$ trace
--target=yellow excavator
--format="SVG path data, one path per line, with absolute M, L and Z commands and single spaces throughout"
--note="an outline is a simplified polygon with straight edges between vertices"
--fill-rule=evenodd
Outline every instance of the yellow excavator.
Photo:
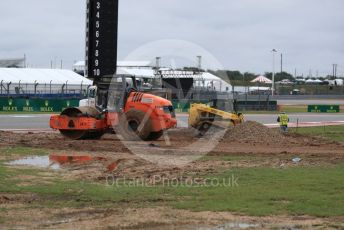
M 230 113 L 225 111 L 214 108 L 209 105 L 196 103 L 191 105 L 189 112 L 189 119 L 188 121 L 189 127 L 192 127 L 198 130 L 200 135 L 203 136 L 211 127 L 222 128 L 220 129 L 226 128 L 230 126 L 235 126 L 240 124 L 244 122 L 244 118 L 243 114 L 235 112 Z

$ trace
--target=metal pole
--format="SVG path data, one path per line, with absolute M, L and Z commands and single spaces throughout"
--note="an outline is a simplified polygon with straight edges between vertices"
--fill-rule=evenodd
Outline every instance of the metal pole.
M 335 64 L 335 72 L 334 70 L 335 74 L 334 73 L 335 77 L 336 79 L 337 77 L 337 64 Z
M 161 63 L 161 57 L 156 57 L 156 66 L 157 72 L 159 70 L 161 66 L 160 67 Z
M 35 80 L 34 83 L 34 94 L 36 97 L 36 84 L 37 80 Z
M 283 54 L 281 52 L 281 75 L 282 77 L 283 69 Z
M 2 92 L 3 86 L 3 80 L 1 80 L 1 96 L 3 92 L 3 90 Z
M 81 83 L 80 95 L 83 95 L 82 90 L 83 92 L 83 80 Z
M 197 56 L 198 63 L 198 67 L 199 71 L 202 69 L 202 56 Z
M 61 88 L 61 95 L 59 96 L 63 96 L 64 94 L 65 84 L 63 84 Z
M 36 97 L 37 91 L 37 87 L 39 84 L 40 83 L 35 83 L 34 88 L 34 93 Z M 36 81 L 35 80 L 35 82 L 36 82 Z
M 10 92 L 10 86 L 12 83 L 13 82 L 9 82 L 7 85 L 7 93 L 9 96 Z
M 275 84 L 275 52 L 277 52 L 276 49 L 274 49 L 272 50 L 273 56 L 273 66 L 272 81 L 272 96 L 274 96 Z
M 258 98 L 259 104 L 258 103 L 259 106 L 258 110 L 260 111 L 261 109 L 261 101 L 260 88 L 260 81 L 258 84 L 258 90 L 259 100 Z

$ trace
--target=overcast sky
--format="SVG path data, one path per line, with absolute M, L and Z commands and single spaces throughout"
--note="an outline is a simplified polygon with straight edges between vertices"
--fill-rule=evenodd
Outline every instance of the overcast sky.
M 332 73 L 332 63 L 338 64 L 338 71 L 340 75 L 344 75 L 344 0 L 338 0 L 159 0 L 120 0 L 119 60 L 124 59 L 134 51 L 147 44 L 163 39 L 178 39 L 193 43 L 206 50 L 212 55 L 227 69 L 253 72 L 257 74 L 272 70 L 272 55 L 271 51 L 274 47 L 279 53 L 276 54 L 276 71 L 280 69 L 280 52 L 284 54 L 284 69 L 293 74 L 296 67 L 298 74 L 303 73 L 307 76 L 311 68 L 314 77 L 318 71 L 320 75 L 326 75 Z M 58 66 L 62 58 L 65 68 L 71 68 L 73 61 L 84 59 L 85 0 L 0 0 L 0 59 L 16 57 L 27 55 L 29 65 L 36 67 L 50 67 L 50 60 L 56 60 Z M 147 59 L 154 60 L 155 56 L 164 56 L 155 51 L 148 54 Z M 164 65 L 179 65 L 165 58 Z M 205 68 L 210 63 L 204 60 Z M 194 56 L 201 54 L 195 51 Z

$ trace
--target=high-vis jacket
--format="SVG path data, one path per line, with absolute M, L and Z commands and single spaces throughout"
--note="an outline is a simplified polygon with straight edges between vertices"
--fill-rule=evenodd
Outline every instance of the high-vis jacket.
M 288 126 L 289 118 L 287 114 L 280 114 L 278 118 L 278 122 L 280 123 L 280 126 Z

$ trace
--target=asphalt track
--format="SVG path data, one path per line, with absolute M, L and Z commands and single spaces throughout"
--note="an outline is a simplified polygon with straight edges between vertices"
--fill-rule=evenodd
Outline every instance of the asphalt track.
M 278 105 L 344 105 L 344 100 L 342 99 L 309 99 L 299 100 L 295 100 L 289 99 L 291 100 L 278 100 Z
M 46 131 L 50 130 L 49 125 L 49 121 L 50 115 L 46 114 L 36 114 L 34 115 L 0 115 L 0 130 L 9 130 L 18 131 L 23 130 L 42 131 Z M 312 126 L 335 125 L 344 125 L 344 114 L 309 114 L 306 113 L 302 114 L 289 114 L 291 126 L 297 126 L 297 123 L 300 127 L 305 126 Z M 249 114 L 245 116 L 245 120 L 256 121 L 266 125 L 270 127 L 274 127 L 278 125 L 276 121 L 277 119 L 277 115 L 271 114 Z M 187 127 L 188 115 L 186 114 L 177 114 L 178 123 L 178 127 Z
M 34 114 L 32 115 L 18 114 L 16 115 L 0 115 L 0 130 L 50 130 L 49 125 L 50 114 Z M 301 126 L 312 126 L 335 125 L 341 125 L 344 121 L 344 114 L 315 114 L 305 113 L 303 114 L 289 114 L 290 118 L 291 126 L 297 126 L 298 123 L 300 127 Z M 327 100 L 315 99 L 311 100 L 279 100 L 277 104 L 284 105 L 296 105 L 319 104 L 331 104 L 344 105 L 344 100 L 342 99 Z M 249 114 L 245 116 L 245 120 L 250 120 L 259 122 L 268 126 L 273 127 L 277 125 L 277 115 L 271 114 Z M 177 114 L 178 122 L 178 127 L 187 127 L 187 122 L 188 118 L 187 114 Z

